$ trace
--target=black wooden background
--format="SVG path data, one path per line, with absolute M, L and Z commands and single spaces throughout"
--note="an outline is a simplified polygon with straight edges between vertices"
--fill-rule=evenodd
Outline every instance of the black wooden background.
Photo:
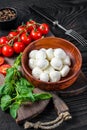
M 18 17 L 16 25 L 17 26 L 21 24 L 22 22 L 26 23 L 25 22 L 32 18 L 38 22 L 47 22 L 46 20 L 33 13 L 30 12 L 29 7 L 30 6 L 33 4 L 45 11 L 49 14 L 53 16 L 60 21 L 59 22 L 59 23 L 68 29 L 72 28 L 72 29 L 76 30 L 76 31 L 87 39 L 87 0 L 0 0 L 0 8 L 5 7 L 12 7 L 16 8 L 18 13 Z M 70 113 L 72 114 L 72 120 L 65 122 L 62 125 L 55 129 L 56 130 L 87 130 L 87 91 L 85 91 L 85 92 L 77 96 L 70 97 L 64 98 L 66 97 L 61 97 L 67 104 L 68 105 L 70 109 Z M 81 52 L 83 59 L 82 70 L 86 77 L 87 77 L 87 48 L 84 48 L 77 42 L 68 36 L 65 35 L 63 31 L 58 28 L 54 28 L 51 24 L 49 24 L 52 32 L 55 36 L 64 38 L 68 40 L 73 42 L 79 49 Z M 22 126 L 18 126 L 15 122 L 10 116 L 9 114 L 5 113 L 0 110 L 0 130 L 23 130 L 23 128 Z M 42 121 L 54 119 L 56 115 L 54 111 L 53 106 L 51 103 L 44 112 L 36 118 L 33 121 L 41 119 Z M 10 30 L 0 30 L 0 37 L 6 35 L 7 35 Z

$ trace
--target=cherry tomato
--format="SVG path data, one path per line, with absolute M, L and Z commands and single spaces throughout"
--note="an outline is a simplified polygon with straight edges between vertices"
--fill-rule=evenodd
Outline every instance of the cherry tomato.
M 8 34 L 9 39 L 13 38 L 13 37 L 17 36 L 18 33 L 15 31 L 13 31 Z
M 31 41 L 32 40 L 30 35 L 28 35 L 25 33 L 23 33 L 20 38 L 21 41 L 26 45 L 28 45 Z
M 0 38 L 0 46 L 4 45 L 8 43 L 8 41 L 7 37 L 4 36 Z
M 23 52 L 23 51 L 25 48 L 25 46 L 23 42 L 15 42 L 13 46 L 15 52 L 18 53 Z
M 12 47 L 8 45 L 4 45 L 2 48 L 2 54 L 7 57 L 11 57 L 14 53 L 14 51 L 13 47 Z
M 0 64 L 1 66 L 4 62 L 5 61 L 4 58 L 0 56 Z
M 37 23 L 33 20 L 28 20 L 30 21 L 27 21 L 26 25 L 29 25 L 27 24 L 31 25 L 29 24 L 35 24 Z
M 0 46 L 0 54 L 2 54 L 2 48 Z
M 40 31 L 36 30 L 32 30 L 30 34 L 30 35 L 33 40 L 36 40 L 42 37 L 42 35 Z
M 20 25 L 17 29 L 18 32 L 23 32 L 21 31 L 26 32 L 28 31 L 26 30 L 24 25 Z
M 38 30 L 43 34 L 48 34 L 49 30 L 49 26 L 45 23 L 44 23 L 42 24 L 38 27 Z
M 12 66 L 8 64 L 4 64 L 0 66 L 0 73 L 4 75 L 6 75 L 6 70 Z
M 36 22 L 32 20 L 31 20 L 26 23 L 26 24 L 28 32 L 32 31 L 31 30 L 36 28 L 37 26 L 36 27 Z

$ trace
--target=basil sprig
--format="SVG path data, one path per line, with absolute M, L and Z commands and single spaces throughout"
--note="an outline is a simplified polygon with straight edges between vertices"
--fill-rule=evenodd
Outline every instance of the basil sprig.
M 22 52 L 16 59 L 13 66 L 11 68 L 7 69 L 7 72 L 4 83 L 1 87 L 0 85 L 0 106 L 3 111 L 6 111 L 8 109 L 12 117 L 15 118 L 17 117 L 17 112 L 21 105 L 28 101 L 33 102 L 40 100 L 45 100 L 50 98 L 53 96 L 49 93 L 44 93 L 46 92 L 38 94 L 33 93 L 34 87 L 34 86 L 23 77 L 20 70 L 19 71 L 19 67 L 21 64 L 21 60 Z

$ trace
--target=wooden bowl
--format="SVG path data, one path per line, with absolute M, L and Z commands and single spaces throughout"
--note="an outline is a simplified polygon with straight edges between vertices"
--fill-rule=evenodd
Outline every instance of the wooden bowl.
M 32 83 L 35 87 L 45 90 L 59 90 L 64 89 L 70 86 L 75 82 L 79 75 L 81 69 L 82 63 L 82 57 L 80 52 L 77 47 L 70 42 L 64 39 L 55 37 L 48 37 L 41 39 L 33 42 L 25 48 L 25 49 L 22 56 L 22 66 L 24 73 L 25 76 L 28 81 Z M 36 49 L 37 50 L 42 48 L 47 48 L 45 49 L 52 48 L 61 48 L 70 56 L 71 60 L 71 62 L 70 71 L 66 77 L 61 79 L 60 81 L 56 82 L 45 82 L 37 79 L 32 76 L 31 71 L 32 73 L 31 68 L 30 70 L 28 63 L 30 50 L 31 51 Z

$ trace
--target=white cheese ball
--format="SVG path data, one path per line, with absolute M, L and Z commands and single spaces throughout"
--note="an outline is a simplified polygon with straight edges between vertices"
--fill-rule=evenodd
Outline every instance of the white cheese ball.
M 29 54 L 29 58 L 33 58 L 32 59 L 36 58 L 36 53 L 39 51 L 37 50 L 32 50 Z
M 68 72 L 69 74 L 70 68 L 68 65 L 64 65 L 61 71 L 60 72 L 62 77 L 63 77 L 67 76 Z
M 50 63 L 54 69 L 59 70 L 61 70 L 63 66 L 63 63 L 61 59 L 54 57 L 51 61 Z
M 69 56 L 67 55 L 63 61 L 63 63 L 70 66 L 71 65 L 71 61 Z
M 52 71 L 49 73 L 50 81 L 51 82 L 56 82 L 60 80 L 61 79 L 61 75 L 59 71 Z
M 32 74 L 36 79 L 40 79 L 40 75 L 43 71 L 38 67 L 36 67 L 32 70 Z
M 43 71 L 46 72 L 48 74 L 52 71 L 54 71 L 54 68 L 50 65 Z
M 46 73 L 44 72 L 40 74 L 40 80 L 47 82 L 49 81 L 49 75 Z
M 36 60 L 36 64 L 39 68 L 43 70 L 47 68 L 49 64 L 49 61 L 46 59 L 38 59 L 40 60 Z
M 41 48 L 40 50 L 46 52 L 46 49 L 45 48 Z
M 47 58 L 49 60 L 51 60 L 54 56 L 54 50 L 51 48 L 50 48 L 46 50 Z
M 35 68 L 36 64 L 36 60 L 34 59 L 29 59 L 29 66 L 31 69 Z
M 66 57 L 66 53 L 63 49 L 59 48 L 58 48 L 54 50 L 54 56 L 58 58 L 63 59 Z
M 45 59 L 46 57 L 46 52 L 42 50 L 38 50 L 38 52 L 36 54 L 36 59 Z

